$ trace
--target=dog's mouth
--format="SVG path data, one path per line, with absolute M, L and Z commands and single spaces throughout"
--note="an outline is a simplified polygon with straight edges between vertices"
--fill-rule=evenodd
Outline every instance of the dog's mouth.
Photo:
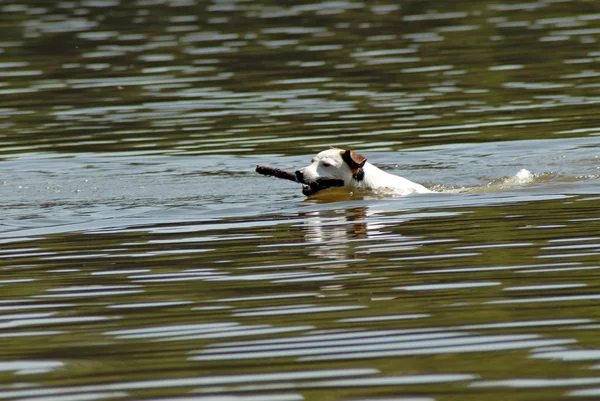
M 326 178 L 320 178 L 315 181 L 310 183 L 305 183 L 308 185 L 303 185 L 302 193 L 306 196 L 311 196 L 316 194 L 326 189 L 333 187 L 340 187 L 344 186 L 344 181 L 340 179 Z

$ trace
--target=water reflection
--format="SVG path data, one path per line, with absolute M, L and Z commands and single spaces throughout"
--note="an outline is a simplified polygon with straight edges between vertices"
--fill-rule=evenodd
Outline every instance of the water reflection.
M 358 257 L 355 248 L 351 243 L 360 240 L 367 240 L 377 236 L 385 235 L 383 223 L 368 222 L 368 208 L 364 207 L 308 212 L 304 214 L 303 227 L 306 231 L 303 243 L 309 246 L 309 255 L 326 259 L 344 260 Z
M 82 233 L 59 233 L 18 243 L 23 260 L 11 259 L 1 285 L 10 287 L 13 298 L 2 301 L 0 308 L 8 312 L 3 338 L 12 342 L 14 350 L 27 349 L 33 364 L 48 350 L 45 342 L 32 345 L 28 338 L 53 338 L 58 351 L 43 365 L 28 367 L 6 366 L 7 371 L 33 375 L 51 374 L 78 375 L 60 354 L 73 351 L 72 335 L 102 354 L 110 348 L 111 360 L 95 366 L 95 372 L 114 372 L 128 354 L 140 361 L 159 344 L 169 366 L 207 369 L 203 375 L 178 374 L 169 380 L 144 373 L 141 379 L 89 382 L 85 384 L 2 390 L 7 398 L 26 398 L 122 392 L 129 398 L 179 388 L 197 395 L 227 396 L 242 393 L 258 397 L 266 393 L 313 392 L 323 389 L 362 389 L 368 393 L 377 388 L 434 388 L 443 392 L 451 382 L 462 383 L 460 390 L 501 387 L 504 383 L 480 377 L 480 369 L 496 369 L 497 363 L 481 367 L 481 355 L 495 362 L 507 358 L 513 363 L 556 363 L 556 358 L 585 362 L 574 353 L 583 335 L 594 330 L 596 318 L 585 312 L 585 302 L 595 299 L 592 283 L 582 271 L 560 270 L 583 267 L 589 248 L 584 248 L 577 261 L 562 262 L 560 256 L 545 263 L 516 264 L 530 252 L 574 244 L 590 244 L 598 238 L 570 219 L 571 213 L 554 215 L 552 222 L 561 222 L 562 241 L 547 235 L 548 228 L 513 229 L 517 226 L 541 226 L 545 219 L 537 210 L 568 208 L 580 217 L 589 215 L 590 198 L 582 197 L 519 202 L 519 195 L 512 202 L 488 207 L 467 205 L 469 213 L 450 205 L 447 211 L 428 212 L 419 198 L 296 204 L 286 215 L 230 218 L 157 223 Z M 542 320 L 548 301 L 579 306 L 561 309 L 560 316 Z M 467 246 L 477 250 L 470 257 L 422 259 L 427 255 L 448 255 Z M 310 370 L 313 365 L 344 362 L 344 368 Z M 482 238 L 471 229 L 475 224 L 478 231 L 497 232 L 500 239 Z M 277 361 L 277 369 L 269 370 L 264 360 Z M 387 369 L 389 360 L 400 366 L 400 371 Z M 516 252 L 512 260 L 504 254 L 506 248 Z M 550 282 L 543 271 L 555 268 Z M 104 250 L 100 258 L 91 243 Z M 84 244 L 76 254 L 72 244 Z M 464 260 L 472 260 L 474 266 L 464 266 Z M 510 302 L 510 310 L 500 307 Z
M 600 18 L 593 2 L 543 1 L 528 3 L 409 2 L 372 4 L 359 1 L 271 4 L 248 1 L 163 0 L 52 2 L 36 0 L 21 4 L 0 4 L 0 144 L 2 219 L 0 226 L 0 336 L 3 340 L 0 393 L 7 400 L 175 399 L 214 400 L 415 400 L 489 398 L 515 400 L 597 396 L 598 342 L 598 207 L 597 46 Z M 297 185 L 254 175 L 255 164 L 272 164 L 294 171 L 316 152 L 331 145 L 354 147 L 387 171 L 422 182 L 444 193 L 433 196 L 386 198 L 357 194 L 305 201 Z M 532 172 L 529 180 L 514 180 L 521 168 Z
M 569 9 L 573 2 L 547 2 L 512 5 L 485 3 L 457 10 L 442 2 L 433 7 L 352 2 L 324 2 L 312 4 L 278 5 L 204 2 L 138 2 L 137 7 L 110 1 L 75 3 L 3 5 L 5 35 L 0 51 L 7 59 L 2 64 L 0 91 L 18 100 L 19 108 L 9 98 L 0 109 L 0 117 L 10 118 L 9 139 L 28 149 L 46 148 L 55 151 L 122 151 L 149 147 L 166 153 L 231 154 L 253 151 L 298 154 L 308 138 L 311 150 L 333 139 L 345 138 L 365 148 L 391 150 L 428 143 L 425 139 L 434 134 L 438 142 L 551 138 L 556 131 L 570 136 L 568 108 L 578 106 L 582 114 L 589 113 L 599 99 L 589 91 L 597 74 L 593 68 L 598 19 L 592 6 Z M 196 142 L 204 135 L 230 139 L 226 147 L 216 142 Z M 501 117 L 498 112 L 522 113 L 526 118 Z M 276 144 L 278 140 L 296 142 L 291 146 Z M 140 144 L 138 133 L 151 139 Z M 522 53 L 513 56 L 516 41 Z M 263 137 L 273 141 L 252 142 Z M 499 125 L 518 129 L 498 129 Z

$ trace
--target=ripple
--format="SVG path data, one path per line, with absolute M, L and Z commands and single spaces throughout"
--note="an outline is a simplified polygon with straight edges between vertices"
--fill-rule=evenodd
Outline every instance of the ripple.
M 532 378 L 530 379 L 519 379 L 497 380 L 493 380 L 470 383 L 468 387 L 478 388 L 497 387 L 520 388 L 541 388 L 558 387 L 581 386 L 600 383 L 600 378 L 582 377 L 577 378 L 563 378 L 541 379 Z
M 370 331 L 326 334 L 320 335 L 307 335 L 300 337 L 281 339 L 277 341 L 261 340 L 246 342 L 224 343 L 211 346 L 197 352 L 192 352 L 191 360 L 226 360 L 253 359 L 265 357 L 273 358 L 306 356 L 315 355 L 332 355 L 361 350 L 385 349 L 392 350 L 399 348 L 411 348 L 426 345 L 442 344 L 460 340 L 453 340 L 452 337 L 460 337 L 462 333 L 450 332 L 415 334 L 403 334 L 399 331 Z
M 408 314 L 406 315 L 391 315 L 371 316 L 359 317 L 338 319 L 338 322 L 343 323 L 373 322 L 384 321 L 398 320 L 417 319 L 426 318 L 432 316 L 428 314 Z
M 488 323 L 464 325 L 456 327 L 461 329 L 468 330 L 496 329 L 503 328 L 515 328 L 538 327 L 552 326 L 559 325 L 557 326 L 572 325 L 580 325 L 593 322 L 589 319 L 551 319 L 549 320 L 542 320 L 522 321 L 508 322 Z
M 426 14 L 416 14 L 403 16 L 402 19 L 405 21 L 420 21 L 435 20 L 454 19 L 467 17 L 469 15 L 465 12 L 459 12 L 441 13 L 437 13 L 434 12 Z
M 198 386 L 207 386 L 270 382 L 282 382 L 289 386 L 288 382 L 292 380 L 320 380 L 343 377 L 357 377 L 378 374 L 378 370 L 370 368 L 358 368 L 354 369 L 334 369 L 283 371 L 271 373 L 246 374 L 218 376 L 214 375 L 208 375 L 200 377 L 184 377 L 167 379 L 110 383 L 91 385 L 37 388 L 10 390 L 3 393 L 4 397 L 34 397 L 58 395 L 63 396 L 69 394 L 103 391 L 128 391 L 148 389 L 159 389 Z M 429 381 L 423 380 L 430 383 L 445 380 L 454 381 L 466 378 L 466 375 L 441 375 L 437 380 L 434 374 Z M 416 377 L 412 380 L 419 381 Z
M 197 324 L 175 325 L 140 328 L 109 331 L 104 334 L 121 339 L 155 338 L 166 337 L 170 337 L 194 333 L 192 334 L 205 333 L 215 333 L 227 328 L 236 327 L 237 323 L 227 322 L 229 323 L 215 323 Z
M 466 374 L 431 374 L 429 375 L 411 375 L 391 377 L 363 378 L 350 380 L 342 379 L 326 381 L 321 383 L 315 383 L 314 387 L 320 388 L 325 387 L 351 387 L 374 386 L 390 386 L 409 385 L 424 384 L 443 383 L 461 381 L 469 381 L 475 379 L 476 375 Z
M 475 379 L 476 375 L 464 374 L 432 374 L 430 375 L 416 375 L 394 376 L 348 379 L 324 380 L 295 383 L 293 389 L 300 389 L 327 388 L 343 388 L 366 387 L 391 386 L 405 386 L 423 384 L 429 384 L 450 383 L 462 381 L 469 381 Z M 264 384 L 236 386 L 235 391 L 283 390 L 287 389 L 287 385 L 280 383 L 275 383 L 271 384 Z M 221 393 L 220 389 L 214 387 L 201 390 L 204 392 L 212 392 Z M 406 398 L 402 397 L 400 401 L 409 400 L 424 400 L 421 398 Z
M 117 309 L 129 309 L 152 308 L 158 308 L 175 306 L 188 305 L 194 303 L 190 301 L 164 301 L 162 302 L 147 302 L 137 303 L 121 304 L 117 304 L 109 305 L 108 308 Z
M 178 401 L 303 401 L 306 399 L 300 394 L 263 394 L 259 395 L 222 395 L 214 396 L 210 395 L 206 396 L 193 396 L 186 398 L 178 398 Z M 158 398 L 154 401 L 172 401 L 172 398 Z
M 452 254 L 426 255 L 417 256 L 397 257 L 388 259 L 391 261 L 413 261 L 430 260 L 441 259 L 456 258 L 471 257 L 480 255 L 480 253 L 454 253 Z
M 454 67 L 450 65 L 440 65 L 438 66 L 429 66 L 423 67 L 407 68 L 402 70 L 403 73 L 412 73 L 429 72 L 433 72 L 449 70 L 453 69 Z
M 500 266 L 492 266 L 470 267 L 457 268 L 435 269 L 419 271 L 417 274 L 421 274 L 460 273 L 485 272 L 493 271 L 512 270 L 528 269 L 522 271 L 536 271 L 537 269 L 556 268 L 570 268 L 579 264 L 572 262 L 570 263 L 556 263 L 534 264 L 522 265 Z M 536 270 L 528 270 L 532 268 Z
M 523 286 L 507 287 L 503 288 L 503 291 L 544 291 L 556 289 L 561 289 L 578 288 L 587 287 L 587 284 L 583 283 L 575 283 L 571 284 L 560 284 L 538 285 Z
M 98 316 L 76 316 L 72 317 L 51 317 L 45 318 L 23 319 L 17 319 L 4 323 L 0 323 L 0 328 L 6 329 L 7 328 L 13 328 L 29 326 L 54 325 L 74 324 L 78 324 L 119 319 L 118 317 Z
M 17 360 L 12 361 L 0 361 L 0 371 L 12 371 L 19 375 L 36 374 L 51 372 L 64 367 L 64 363 L 60 361 L 53 361 Z
M 4 39 L 0 44 L 0 145 L 2 213 L 0 263 L 0 322 L 6 362 L 29 362 L 22 369 L 0 363 L 7 382 L 0 398 L 81 401 L 105 398 L 155 397 L 188 399 L 295 400 L 326 394 L 332 399 L 374 399 L 493 398 L 500 392 L 507 399 L 540 395 L 529 380 L 537 380 L 548 400 L 593 387 L 598 362 L 596 295 L 598 194 L 598 38 L 600 15 L 572 8 L 576 1 L 508 2 L 475 7 L 456 2 L 374 4 L 352 0 L 296 3 L 290 2 L 163 0 L 83 0 L 32 5 L 2 4 Z M 317 151 L 332 145 L 351 147 L 387 171 L 440 189 L 446 193 L 390 199 L 353 193 L 341 199 L 305 200 L 297 187 L 257 177 L 252 169 L 261 162 L 296 170 Z M 505 180 L 524 167 L 533 171 L 535 180 L 514 185 Z
M 530 247 L 534 245 L 533 243 L 529 242 L 522 242 L 520 243 L 504 243 L 492 244 L 478 245 L 474 245 L 454 247 L 453 249 L 461 250 L 474 249 L 480 249 L 501 248 L 505 248 L 526 247 Z
M 515 335 L 479 335 L 475 336 L 459 332 L 446 332 L 415 334 L 395 334 L 399 331 L 367 331 L 354 333 L 334 333 L 327 335 L 312 335 L 285 340 L 226 343 L 209 347 L 197 352 L 189 359 L 206 361 L 213 360 L 232 360 L 266 358 L 281 358 L 298 357 L 300 361 L 315 361 L 419 355 L 430 355 L 450 353 L 498 351 L 525 348 L 535 348 L 563 344 L 570 344 L 576 341 L 569 339 L 543 339 L 536 335 L 523 334 Z
M 488 304 L 511 304 L 534 303 L 561 302 L 582 301 L 591 300 L 595 300 L 600 299 L 600 294 L 587 294 L 583 295 L 571 295 L 559 296 L 537 297 L 533 297 L 522 299 L 515 299 L 495 300 L 485 302 Z
M 575 343 L 577 341 L 570 339 L 538 339 L 528 340 L 502 341 L 502 338 L 495 338 L 492 336 L 487 338 L 483 337 L 479 341 L 473 340 L 471 344 L 443 346 L 432 348 L 425 348 L 410 350 L 399 350 L 391 349 L 379 351 L 370 351 L 366 350 L 357 352 L 350 352 L 343 354 L 338 354 L 300 357 L 298 361 L 327 361 L 357 359 L 362 359 L 392 357 L 402 357 L 422 355 L 434 355 L 458 353 L 485 352 L 494 352 L 532 348 L 555 346 Z
M 75 306 L 75 304 L 69 303 L 53 303 L 45 301 L 41 303 L 29 303 L 32 301 L 26 300 L 16 300 L 14 301 L 0 301 L 0 310 L 10 310 L 33 309 L 39 309 L 62 308 L 71 308 Z M 11 303 L 14 302 L 14 304 Z
M 600 350 L 596 349 L 588 349 L 584 350 L 571 350 L 559 351 L 541 352 L 537 352 L 531 355 L 531 358 L 538 359 L 546 359 L 568 361 L 579 361 L 600 360 Z
M 566 396 L 571 396 L 590 397 L 596 397 L 600 395 L 600 388 L 589 388 L 587 389 L 573 390 L 568 392 Z
M 355 52 L 350 54 L 352 57 L 361 58 L 367 58 L 381 56 L 388 56 L 400 54 L 413 54 L 417 52 L 417 49 L 405 48 L 400 49 L 389 49 L 375 50 Z
M 279 315 L 304 314 L 334 312 L 363 309 L 367 306 L 357 305 L 324 306 L 320 306 L 309 304 L 304 304 L 302 305 L 298 305 L 275 307 L 253 308 L 236 309 L 233 314 L 235 316 L 242 316 L 246 317 L 251 316 L 268 316 Z
M 128 295 L 135 294 L 144 293 L 144 290 L 106 290 L 104 291 L 97 291 L 75 292 L 64 293 L 56 294 L 52 294 L 34 295 L 33 298 L 75 298 L 98 297 L 107 297 Z
M 502 285 L 500 282 L 462 282 L 458 283 L 449 283 L 431 284 L 413 285 L 396 287 L 392 287 L 393 290 L 418 291 L 428 291 L 435 290 L 433 291 L 444 290 L 463 289 L 485 287 Z
M 293 293 L 273 295 L 264 295 L 241 297 L 225 298 L 213 300 L 212 302 L 238 302 L 255 301 L 270 300 L 281 299 L 298 298 L 302 298 L 306 297 L 313 298 L 319 294 L 315 292 L 316 293 Z

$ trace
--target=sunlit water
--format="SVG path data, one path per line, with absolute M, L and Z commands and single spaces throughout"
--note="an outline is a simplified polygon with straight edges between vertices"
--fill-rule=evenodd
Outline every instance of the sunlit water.
M 465 2 L 336 2 L 272 4 L 249 1 L 131 1 L 104 0 L 52 2 L 39 0 L 21 5 L 0 2 L 0 199 L 0 399 L 26 401 L 151 400 L 271 401 L 486 400 L 597 399 L 600 395 L 600 291 L 600 182 L 598 109 L 600 13 L 594 2 L 544 0 L 530 3 Z M 257 163 L 294 171 L 330 145 L 355 149 L 384 170 L 426 185 L 439 193 L 388 198 L 364 192 L 331 191 L 307 200 L 297 184 L 255 174 Z

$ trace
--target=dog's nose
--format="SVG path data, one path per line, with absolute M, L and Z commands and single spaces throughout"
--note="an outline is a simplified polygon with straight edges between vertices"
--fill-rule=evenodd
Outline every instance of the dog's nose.
M 303 172 L 301 170 L 297 170 L 295 173 L 296 177 L 299 182 L 303 182 Z

